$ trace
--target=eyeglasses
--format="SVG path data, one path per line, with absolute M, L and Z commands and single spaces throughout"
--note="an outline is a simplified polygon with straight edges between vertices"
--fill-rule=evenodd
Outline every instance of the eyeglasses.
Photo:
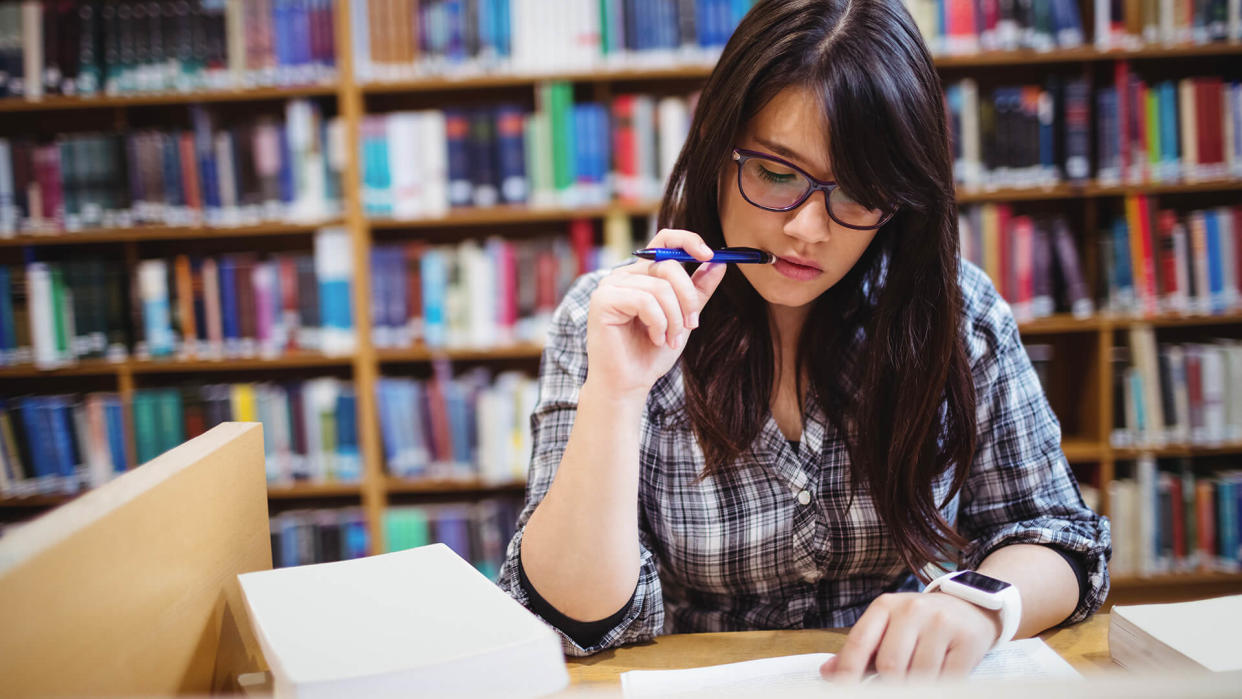
M 778 157 L 754 151 L 734 148 L 732 156 L 738 167 L 738 185 L 740 193 L 751 204 L 767 211 L 784 212 L 798 208 L 814 191 L 824 191 L 827 214 L 838 224 L 854 230 L 869 230 L 878 228 L 892 218 L 895 209 L 870 209 L 857 202 L 842 190 L 836 182 L 817 180 L 795 165 Z

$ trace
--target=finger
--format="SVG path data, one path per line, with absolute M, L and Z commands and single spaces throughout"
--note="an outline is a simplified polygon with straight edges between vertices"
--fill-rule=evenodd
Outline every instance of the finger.
M 833 655 L 821 665 L 820 670 L 821 676 L 827 677 L 835 674 L 837 668 L 839 655 Z
M 949 634 L 937 625 L 927 626 L 918 639 L 909 667 L 908 676 L 933 678 L 939 676 L 944 662 L 949 643 Z
M 710 260 L 714 253 L 711 247 L 707 245 L 699 235 L 690 231 L 678 229 L 661 229 L 648 245 L 648 247 L 682 248 L 697 259 L 701 261 Z
M 916 645 L 925 627 L 925 617 L 910 607 L 906 607 L 906 613 L 891 619 L 877 650 L 875 658 L 875 666 L 878 674 L 885 678 L 902 679 L 906 676 Z
M 662 307 L 654 296 L 644 291 L 615 285 L 602 287 L 595 293 L 600 295 L 601 306 L 605 309 L 604 322 L 611 325 L 623 325 L 637 318 L 647 329 L 647 335 L 656 346 L 663 346 L 666 342 L 667 318 Z
M 873 603 L 864 613 L 851 630 L 843 647 L 836 659 L 835 678 L 858 681 L 867 669 L 889 622 L 889 612 L 886 605 Z
M 685 328 L 685 322 L 680 303 L 672 286 L 667 280 L 649 275 L 630 276 L 616 282 L 619 286 L 643 291 L 653 296 L 667 317 L 665 327 L 666 339 L 668 345 L 672 346 Z
M 690 278 L 700 295 L 700 310 L 714 293 L 723 279 L 727 270 L 727 263 L 707 263 L 700 266 Z
M 698 289 L 694 285 L 682 264 L 674 261 L 665 261 L 653 265 L 650 275 L 666 280 L 674 290 L 684 319 L 685 326 L 689 328 L 697 327 L 697 312 L 701 306 Z
M 982 645 L 970 640 L 954 643 L 950 642 L 942 668 L 942 677 L 963 677 L 969 674 L 977 665 L 982 658 L 986 650 Z

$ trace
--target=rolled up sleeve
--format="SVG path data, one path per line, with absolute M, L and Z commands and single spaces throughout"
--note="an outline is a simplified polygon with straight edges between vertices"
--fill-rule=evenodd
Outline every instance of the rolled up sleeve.
M 519 515 L 514 536 L 509 543 L 498 582 L 501 588 L 527 608 L 531 606 L 530 597 L 521 582 L 520 551 L 525 527 L 553 481 L 572 429 L 580 390 L 587 373 L 586 328 L 590 295 L 604 273 L 596 272 L 579 278 L 571 287 L 553 317 L 541 361 L 538 398 L 531 419 L 533 445 L 524 505 Z M 581 656 L 626 643 L 648 640 L 661 632 L 664 624 L 663 600 L 657 564 L 647 532 L 640 530 L 640 570 L 635 594 L 621 620 L 593 645 L 582 646 L 546 619 L 561 635 L 564 652 L 568 655 Z
M 1061 449 L 1061 427 L 1047 402 L 1038 378 L 1020 341 L 1020 336 L 1008 304 L 1001 299 L 985 276 L 976 282 L 979 286 L 973 301 L 968 301 L 967 343 L 976 388 L 978 431 L 976 455 L 962 492 L 958 514 L 958 531 L 970 541 L 963 555 L 963 566 L 975 568 L 995 549 L 1017 543 L 1049 545 L 1069 554 L 1083 564 L 1085 583 L 1076 609 L 1063 623 L 1080 622 L 1100 608 L 1109 590 L 1108 560 L 1112 552 L 1109 522 L 1084 504 L 1078 485 Z M 972 302 L 977 312 L 968 312 Z

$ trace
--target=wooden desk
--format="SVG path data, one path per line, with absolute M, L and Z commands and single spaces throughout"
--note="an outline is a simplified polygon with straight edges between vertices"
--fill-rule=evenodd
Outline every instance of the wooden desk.
M 847 630 L 778 630 L 720 633 L 679 634 L 657 637 L 654 641 L 605 651 L 589 657 L 566 659 L 572 686 L 620 685 L 619 673 L 631 670 L 676 669 L 707 666 L 761 658 L 809 653 L 840 651 L 847 634 Z M 1108 655 L 1108 614 L 1100 614 L 1078 625 L 1046 632 L 1040 636 L 1058 653 L 1084 674 L 1115 668 Z

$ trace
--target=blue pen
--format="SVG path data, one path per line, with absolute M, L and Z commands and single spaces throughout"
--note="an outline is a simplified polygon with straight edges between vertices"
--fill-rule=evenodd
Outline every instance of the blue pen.
M 710 263 L 759 264 L 770 264 L 775 262 L 776 258 L 773 254 L 758 249 L 747 247 L 728 247 L 715 250 Z M 647 248 L 633 252 L 634 256 L 647 260 L 656 261 L 673 260 L 683 262 L 701 262 L 681 248 Z

